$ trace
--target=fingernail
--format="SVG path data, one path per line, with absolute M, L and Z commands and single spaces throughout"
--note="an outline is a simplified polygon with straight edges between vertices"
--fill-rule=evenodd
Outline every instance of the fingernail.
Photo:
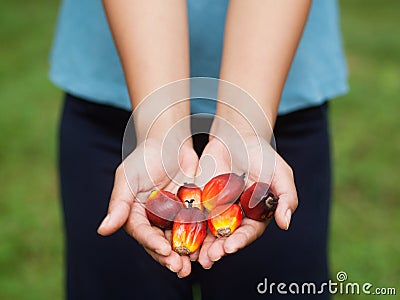
M 229 254 L 232 254 L 238 251 L 238 248 L 235 248 L 225 247 L 225 252 Z
M 222 258 L 220 257 L 222 256 L 218 257 L 217 258 L 212 260 L 214 262 L 218 261 Z
M 181 279 L 182 278 L 184 277 L 182 276 L 180 276 L 178 272 L 177 274 L 177 277 Z
M 161 249 L 155 249 L 155 252 L 160 255 L 165 256 L 165 251 L 164 251 Z
M 285 216 L 286 220 L 286 230 L 290 229 L 289 228 L 290 223 L 291 219 L 291 217 L 292 213 L 290 209 L 289 208 L 286 212 Z
M 175 273 L 175 271 L 171 265 L 166 265 L 167 268 L 171 271 Z
M 104 219 L 100 225 L 98 229 L 99 230 L 104 227 L 107 226 L 110 218 L 110 216 L 108 213 L 107 215 Z
M 208 267 L 204 267 L 203 265 L 203 269 L 210 270 L 208 269 L 212 269 L 210 268 L 214 265 L 212 264 Z
M 169 246 L 170 248 L 169 244 L 165 243 L 161 248 L 157 249 L 155 249 L 155 251 L 157 254 L 165 256 L 169 254 Z

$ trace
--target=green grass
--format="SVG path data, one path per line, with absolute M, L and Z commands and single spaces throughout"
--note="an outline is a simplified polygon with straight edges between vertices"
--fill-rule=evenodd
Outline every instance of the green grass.
M 51 1 L 30 2 L 18 1 L 3 2 L 0 14 L 0 35 L 2 43 L 0 50 L 0 125 L 1 131 L 0 164 L 0 192 L 0 299 L 62 299 L 62 233 L 56 171 L 56 127 L 61 101 L 61 93 L 47 80 L 47 58 L 56 19 L 57 2 Z
M 346 271 L 351 282 L 369 282 L 378 287 L 396 287 L 400 293 L 400 212 L 399 208 L 400 190 L 399 183 L 400 123 L 398 98 L 400 94 L 400 29 L 398 22 L 399 0 L 354 0 L 342 2 L 342 22 L 346 51 L 349 60 L 351 93 L 332 102 L 331 109 L 334 161 L 334 200 L 332 206 L 330 249 L 332 279 L 338 271 Z M 57 126 L 61 103 L 61 93 L 47 79 L 48 64 L 47 59 L 56 20 L 58 2 L 41 0 L 30 2 L 20 0 L 4 2 L 0 11 L 0 36 L 2 43 L 0 50 L 0 165 L 0 299 L 61 299 L 63 292 L 63 236 L 56 170 L 56 142 Z M 338 296 L 334 299 L 364 299 L 364 296 Z M 368 299 L 379 299 L 384 297 L 368 296 Z
M 334 197 L 331 227 L 330 252 L 332 279 L 338 271 L 346 271 L 349 277 L 348 282 L 370 282 L 376 287 L 396 287 L 400 292 L 400 243 L 399 239 L 400 221 L 400 213 L 399 206 L 400 190 L 398 182 L 400 166 L 398 154 L 400 153 L 400 119 L 398 115 L 400 106 L 398 102 L 400 91 L 400 32 L 397 19 L 400 6 L 398 1 L 376 1 L 356 1 L 342 1 L 342 24 L 349 65 L 351 90 L 349 94 L 333 102 L 331 107 L 334 159 Z M 337 299 L 365 299 L 365 296 L 338 296 Z M 368 299 L 380 299 L 384 296 L 368 296 Z

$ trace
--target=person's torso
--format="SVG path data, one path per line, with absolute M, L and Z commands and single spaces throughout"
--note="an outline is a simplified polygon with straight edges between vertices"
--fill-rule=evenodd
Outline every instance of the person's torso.
M 50 59 L 51 66 L 50 77 L 55 84 L 70 93 L 92 101 L 110 105 L 125 109 L 130 109 L 130 103 L 122 69 L 106 19 L 101 1 L 93 0 L 64 0 L 61 7 L 56 34 Z M 347 92 L 347 71 L 341 41 L 337 0 L 313 1 L 309 18 L 284 88 L 279 109 L 281 115 L 295 110 L 320 104 L 326 100 Z M 191 76 L 211 77 L 218 78 L 221 59 L 224 26 L 228 0 L 188 0 L 189 27 L 190 33 L 190 58 Z M 194 101 L 192 105 L 192 113 L 204 112 L 214 113 L 215 103 L 208 101 Z

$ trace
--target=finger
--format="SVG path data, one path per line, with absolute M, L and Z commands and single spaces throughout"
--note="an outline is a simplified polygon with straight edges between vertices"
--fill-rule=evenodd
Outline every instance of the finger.
M 189 256 L 180 256 L 182 264 L 182 267 L 180 271 L 176 273 L 179 278 L 183 278 L 189 276 L 191 272 L 191 262 L 189 258 Z
M 190 138 L 181 144 L 176 150 L 177 155 L 173 157 L 173 159 L 169 156 L 167 161 L 171 164 L 169 168 L 167 166 L 166 172 L 172 179 L 165 189 L 174 193 L 185 183 L 193 182 L 198 165 L 199 160 L 197 155 L 193 148 Z
M 240 227 L 231 235 L 227 238 L 224 244 L 224 249 L 225 253 L 230 254 L 234 253 L 243 248 L 247 246 L 253 242 L 261 236 L 269 222 L 269 221 L 265 222 L 261 222 L 252 220 L 248 218 L 244 218 L 242 223 Z
M 187 256 L 180 256 L 182 267 L 178 272 L 177 270 L 177 275 L 179 278 L 183 278 L 187 276 L 191 273 L 191 265 L 190 258 Z M 172 233 L 171 230 L 166 230 L 165 232 L 165 236 L 168 241 L 170 241 Z M 177 254 L 176 252 L 172 251 L 173 253 Z
M 214 240 L 214 241 L 210 246 L 207 252 L 209 259 L 214 262 L 218 261 L 222 257 L 226 254 L 224 248 L 224 244 L 226 240 L 226 238 L 225 237 L 221 237 Z
M 275 220 L 277 224 L 280 228 L 284 230 L 288 230 L 291 222 L 291 217 L 297 206 L 297 195 L 296 197 L 292 195 L 288 194 L 282 194 L 279 196 L 279 200 L 277 208 L 274 215 Z
M 128 218 L 134 198 L 128 185 L 122 169 L 123 168 L 119 167 L 116 172 L 113 190 L 111 196 L 107 215 L 102 222 L 98 229 L 98 233 L 104 236 L 109 235 L 113 233 L 123 226 L 126 222 Z
M 160 229 L 151 225 L 148 220 L 143 206 L 141 203 L 135 202 L 132 206 L 130 215 L 129 220 L 126 224 L 126 231 L 142 245 L 146 248 L 157 253 L 158 254 L 166 256 L 170 255 L 171 251 L 172 251 L 171 246 L 164 234 L 164 232 Z
M 144 249 L 158 262 L 162 265 L 167 267 L 170 271 L 177 273 L 178 278 L 183 278 L 188 276 L 191 272 L 191 264 L 190 260 L 188 256 L 181 256 L 173 251 L 167 256 L 161 255 L 147 248 Z M 171 237 L 171 232 L 172 231 L 168 230 L 164 233 L 167 240 Z
M 202 187 L 212 178 L 220 174 L 232 172 L 232 168 L 230 158 L 230 154 L 226 146 L 216 139 L 213 139 L 213 145 L 210 141 L 205 148 L 200 158 L 196 172 L 195 181 L 196 185 Z
M 203 268 L 205 269 L 209 269 L 212 267 L 213 263 L 213 261 L 211 261 L 208 255 L 208 250 L 209 248 L 215 240 L 216 238 L 210 233 L 208 233 L 208 234 L 203 242 L 199 254 L 198 261 Z
M 194 252 L 195 253 L 190 254 L 189 259 L 190 257 L 190 261 L 197 261 L 199 256 L 200 250 L 201 249 L 199 249 Z
M 274 215 L 276 223 L 281 229 L 288 230 L 290 225 L 291 217 L 293 213 L 296 209 L 298 205 L 298 200 L 297 193 L 294 180 L 294 176 L 292 170 L 282 158 L 277 154 L 276 171 L 271 186 L 273 190 L 279 198 L 278 206 Z
M 175 252 L 172 251 L 169 255 L 165 256 L 157 253 L 145 247 L 145 251 L 156 261 L 162 265 L 166 267 L 171 271 L 175 273 L 182 272 L 183 264 L 183 262 L 181 256 Z M 187 269 L 187 265 L 185 268 Z M 190 270 L 189 273 L 190 275 Z
M 171 192 L 176 194 L 176 193 L 179 188 L 180 187 L 186 183 L 195 181 L 194 180 L 195 175 L 195 170 L 197 170 L 193 168 L 197 168 L 197 163 L 194 167 L 190 168 L 186 168 L 186 170 L 180 170 L 176 175 L 172 181 L 165 187 L 165 189 Z

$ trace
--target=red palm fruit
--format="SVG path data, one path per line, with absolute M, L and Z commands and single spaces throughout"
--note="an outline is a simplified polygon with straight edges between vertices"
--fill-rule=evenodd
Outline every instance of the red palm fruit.
M 187 208 L 185 207 L 180 210 L 175 219 L 173 224 L 172 231 L 172 247 L 174 251 L 181 255 L 188 255 L 196 251 L 200 247 L 204 240 L 206 235 L 207 229 L 207 225 L 205 220 L 205 216 L 201 210 L 195 207 L 193 208 Z
M 182 202 L 172 193 L 167 191 L 161 190 L 153 190 L 150 194 L 146 202 L 145 208 L 147 217 L 152 224 L 159 227 L 163 229 L 171 229 L 173 221 L 175 217 L 182 208 L 183 206 Z
M 243 216 L 242 215 L 242 210 L 239 205 L 235 204 L 226 204 L 219 206 L 215 207 L 210 213 L 208 217 L 208 225 L 211 232 L 214 236 L 219 237 L 226 237 L 233 233 L 240 225 L 242 221 Z
M 275 211 L 278 203 L 279 198 L 274 195 L 269 189 L 269 184 L 262 182 L 256 182 L 251 186 L 247 189 L 243 193 L 240 198 L 240 203 L 244 212 L 246 217 L 259 221 L 263 221 L 268 218 L 271 218 Z
M 201 199 L 202 191 L 199 187 L 192 183 L 186 183 L 178 189 L 177 193 L 177 197 L 184 203 L 186 207 L 196 207 L 200 209 L 201 210 L 203 210 L 203 207 L 201 203 Z
M 244 178 L 244 174 L 240 176 L 234 173 L 225 173 L 217 176 L 211 179 L 204 187 L 202 195 L 202 203 L 205 208 L 210 211 L 216 206 L 235 202 L 240 195 L 244 189 L 245 185 Z

